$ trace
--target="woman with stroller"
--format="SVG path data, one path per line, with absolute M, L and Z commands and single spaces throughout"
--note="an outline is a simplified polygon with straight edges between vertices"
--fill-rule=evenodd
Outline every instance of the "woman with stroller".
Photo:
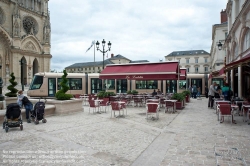
M 23 91 L 21 90 L 19 90 L 18 93 L 17 105 L 18 103 L 21 109 L 23 105 L 24 106 L 26 110 L 26 115 L 27 123 L 31 123 L 30 117 L 29 115 L 29 111 L 30 113 L 33 109 L 33 104 L 29 101 L 27 97 L 23 95 Z

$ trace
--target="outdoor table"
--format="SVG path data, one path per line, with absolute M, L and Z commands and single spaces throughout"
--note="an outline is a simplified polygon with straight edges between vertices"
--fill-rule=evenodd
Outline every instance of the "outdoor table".
M 217 108 L 216 102 L 221 101 L 225 101 L 223 99 L 217 98 L 213 98 L 214 102 L 213 108 L 216 110 Z
M 166 103 L 166 101 L 170 101 L 174 103 L 174 106 L 173 113 L 176 112 L 176 104 L 177 100 L 164 100 Z
M 82 98 L 80 99 L 83 99 L 84 103 L 84 105 L 87 105 L 87 101 L 89 100 L 86 100 L 90 97 L 85 95 L 84 96 L 82 95 L 78 97 Z
M 250 108 L 250 104 L 246 104 L 242 105 L 241 113 L 242 111 L 243 113 L 243 121 L 246 122 L 249 120 Z M 245 117 L 245 113 L 244 108 L 248 108 L 248 110 Z
M 94 102 L 98 104 L 98 112 L 97 113 L 101 114 L 100 109 L 100 102 L 104 101 L 100 99 L 98 99 L 93 101 L 96 101 Z
M 133 97 L 133 99 L 139 99 L 143 99 L 143 97 L 141 97 L 135 96 L 137 97 Z M 143 101 L 142 100 L 140 101 L 141 107 L 143 103 Z M 135 107 L 135 103 L 134 101 L 134 105 Z

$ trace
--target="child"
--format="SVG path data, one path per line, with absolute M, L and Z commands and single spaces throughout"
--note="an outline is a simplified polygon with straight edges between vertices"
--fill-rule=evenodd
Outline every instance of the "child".
M 18 95 L 17 104 L 19 104 L 20 108 L 22 108 L 23 104 L 26 110 L 26 115 L 27 123 L 31 123 L 30 117 L 29 116 L 29 112 L 33 110 L 33 104 L 29 101 L 27 97 L 23 95 L 23 91 L 22 90 L 18 91 Z

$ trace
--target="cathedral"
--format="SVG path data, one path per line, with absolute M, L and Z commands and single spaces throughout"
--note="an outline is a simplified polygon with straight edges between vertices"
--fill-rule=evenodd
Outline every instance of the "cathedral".
M 13 72 L 15 76 L 18 83 L 19 84 L 23 83 L 25 85 L 30 84 L 33 77 L 35 73 L 42 72 L 50 72 L 50 61 L 52 57 L 50 53 L 51 44 L 51 34 L 50 15 L 48 9 L 48 0 L 0 0 L 0 65 L 1 67 L 0 72 L 0 76 L 3 81 L 3 85 L 9 84 L 10 74 Z

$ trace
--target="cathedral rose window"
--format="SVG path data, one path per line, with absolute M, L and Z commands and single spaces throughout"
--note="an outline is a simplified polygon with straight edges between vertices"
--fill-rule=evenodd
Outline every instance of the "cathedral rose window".
M 31 17 L 25 17 L 23 20 L 23 27 L 25 31 L 27 34 L 31 34 L 36 35 L 38 31 L 38 25 L 36 21 Z

